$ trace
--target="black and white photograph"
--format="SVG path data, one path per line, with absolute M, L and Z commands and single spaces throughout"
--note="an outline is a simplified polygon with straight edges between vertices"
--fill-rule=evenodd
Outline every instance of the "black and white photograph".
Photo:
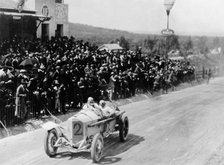
M 0 165 L 89 165 L 94 164 L 107 165 L 224 165 L 224 17 L 224 0 L 0 0 Z

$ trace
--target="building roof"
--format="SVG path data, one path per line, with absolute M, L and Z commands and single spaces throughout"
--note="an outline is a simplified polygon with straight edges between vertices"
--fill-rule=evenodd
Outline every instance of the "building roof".
M 34 14 L 30 13 L 23 13 L 9 12 L 1 12 L 0 10 L 0 15 L 4 15 L 17 16 L 19 17 L 24 16 L 29 16 L 39 18 L 43 18 L 48 20 L 51 18 L 43 15 Z
M 174 60 L 184 60 L 184 57 L 180 56 L 176 56 L 174 57 L 169 57 L 169 59 Z
M 37 18 L 50 19 L 50 17 L 48 17 L 41 15 L 36 14 L 36 11 L 34 10 L 29 9 L 24 6 L 24 7 L 21 13 L 18 11 L 17 6 L 17 2 L 12 0 L 0 0 L 0 15 L 8 15 L 17 17 L 26 16 L 36 17 Z
M 103 45 L 99 47 L 99 50 L 107 49 L 110 50 L 122 50 L 123 48 L 117 44 L 103 44 Z

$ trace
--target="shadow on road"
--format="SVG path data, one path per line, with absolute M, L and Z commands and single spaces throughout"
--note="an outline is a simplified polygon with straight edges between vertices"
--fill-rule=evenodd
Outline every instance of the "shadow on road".
M 116 137 L 112 136 L 105 141 L 104 157 L 101 160 L 98 164 L 112 164 L 117 162 L 121 160 L 122 159 L 116 156 L 127 151 L 136 145 L 140 144 L 141 142 L 145 140 L 144 138 L 133 134 L 129 134 L 127 140 L 128 141 L 122 142 L 119 141 L 119 137 L 117 135 Z
M 145 138 L 133 134 L 129 134 L 127 140 L 128 141 L 122 142 L 119 141 L 119 136 L 115 135 L 111 135 L 111 136 L 105 139 L 105 142 L 104 155 L 100 162 L 97 164 L 112 164 L 120 161 L 121 159 L 122 158 L 116 156 L 118 155 L 125 152 L 130 149 L 134 146 L 139 144 L 146 139 L 143 139 Z M 76 158 L 83 159 L 91 159 L 90 154 L 89 152 L 72 153 L 72 152 L 67 151 L 65 152 L 61 152 L 57 154 L 56 159 L 69 158 L 69 160 L 78 159 Z
M 103 157 L 100 161 L 100 162 L 96 164 L 111 164 L 121 161 L 121 158 L 117 157 L 105 156 L 107 157 Z
M 70 159 L 68 160 L 72 160 L 77 158 L 84 159 L 91 159 L 90 154 L 89 152 L 83 152 L 73 153 L 69 151 L 64 151 L 66 152 L 59 152 L 56 156 L 55 158 L 57 159 L 68 158 Z

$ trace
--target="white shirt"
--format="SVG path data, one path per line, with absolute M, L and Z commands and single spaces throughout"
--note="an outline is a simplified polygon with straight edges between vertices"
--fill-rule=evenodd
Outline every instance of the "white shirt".
M 105 108 L 101 108 L 104 114 L 104 116 L 108 117 L 109 116 L 110 116 L 115 113 L 114 109 L 113 109 L 108 106 L 103 107 Z
M 83 110 L 91 110 L 97 115 L 101 117 L 103 117 L 102 114 L 101 108 L 95 103 L 92 105 L 86 104 L 83 106 Z

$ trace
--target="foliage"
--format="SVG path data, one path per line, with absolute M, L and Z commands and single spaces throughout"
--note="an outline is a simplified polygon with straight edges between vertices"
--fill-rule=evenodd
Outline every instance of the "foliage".
M 220 38 L 216 37 L 213 39 L 213 48 L 220 47 Z
M 191 37 L 186 38 L 188 39 L 182 41 L 180 44 L 180 50 L 181 56 L 186 57 L 190 54 L 194 53 L 193 52 L 193 43 Z
M 199 38 L 198 45 L 199 52 L 202 54 L 207 54 L 209 51 L 208 44 L 208 40 L 206 36 L 203 36 Z
M 111 41 L 110 43 L 117 43 L 123 48 L 127 50 L 131 49 L 130 48 L 129 41 L 123 36 L 121 36 L 121 37 Z
M 121 36 L 119 40 L 120 46 L 125 49 L 128 50 L 129 48 L 129 43 L 125 38 L 124 36 Z
M 199 53 L 204 54 L 208 54 L 210 50 L 215 48 L 220 47 L 224 50 L 224 37 L 220 37 L 192 36 L 182 36 L 174 35 L 167 37 L 167 41 L 164 36 L 160 35 L 141 34 L 118 30 L 102 28 L 79 24 L 70 23 L 70 35 L 74 36 L 75 38 L 84 40 L 89 42 L 94 43 L 98 46 L 102 44 L 108 43 L 115 42 L 119 41 L 122 47 L 127 48 L 134 50 L 139 47 L 141 47 L 143 53 L 147 53 L 149 55 L 164 55 L 167 51 L 174 50 L 180 50 L 180 55 L 185 57 L 191 54 L 197 54 Z
M 176 35 L 171 35 L 167 37 L 166 42 L 167 47 L 168 51 L 174 50 L 178 50 L 180 47 L 179 41 L 179 37 Z

